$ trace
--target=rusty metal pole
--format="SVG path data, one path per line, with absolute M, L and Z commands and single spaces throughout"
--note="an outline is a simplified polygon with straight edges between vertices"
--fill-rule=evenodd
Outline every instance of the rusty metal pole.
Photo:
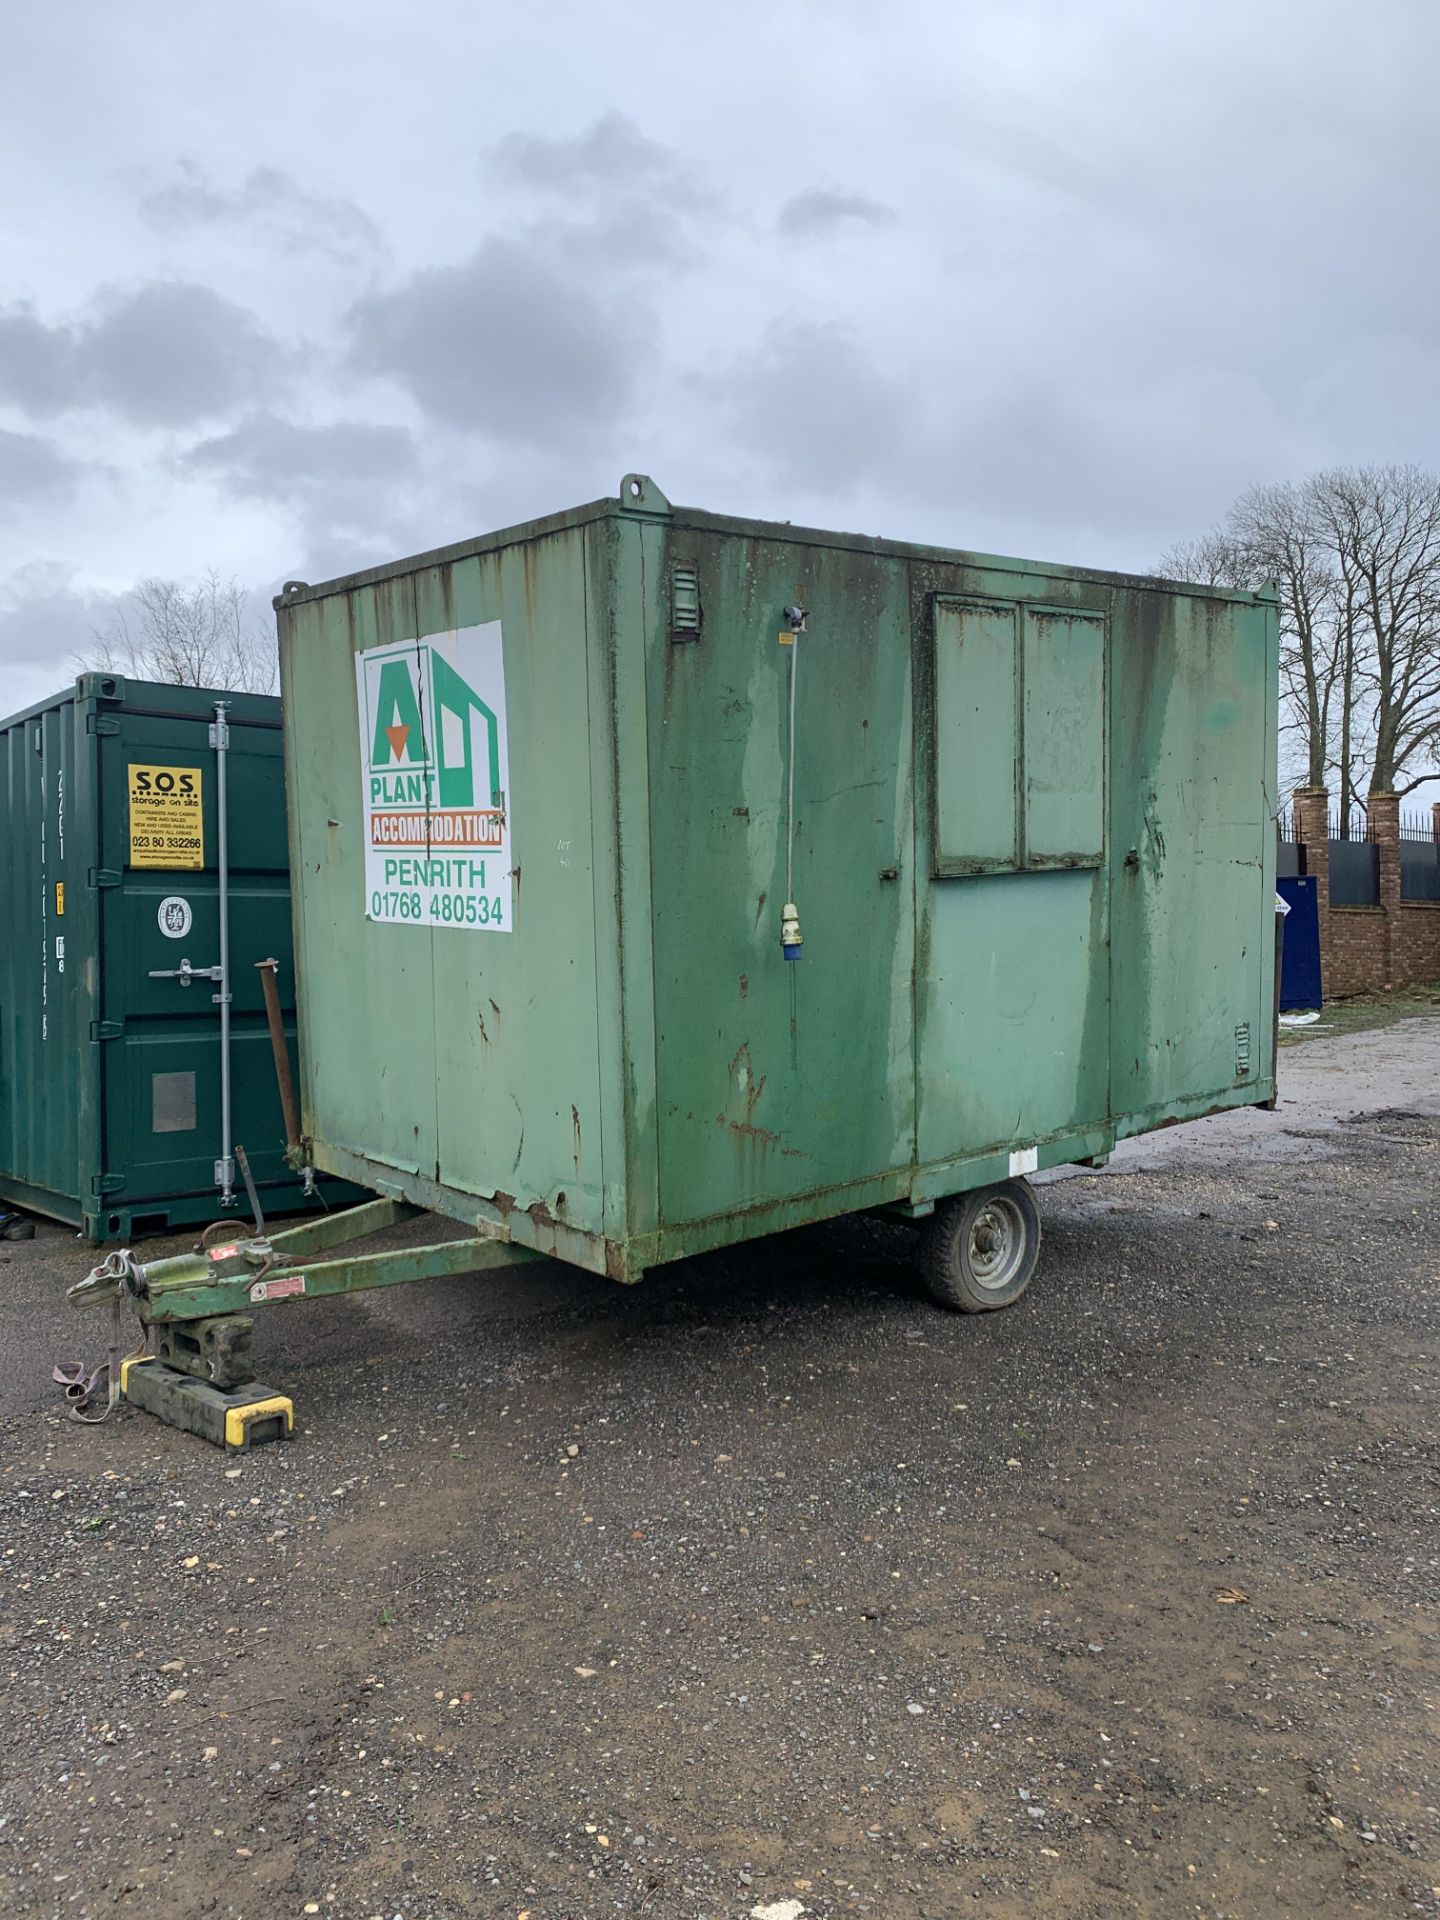
M 261 972 L 266 1014 L 286 1132 L 287 1145 L 294 1149 L 300 1145 L 300 1126 L 278 992 L 278 961 L 272 957 L 256 963 L 257 969 Z

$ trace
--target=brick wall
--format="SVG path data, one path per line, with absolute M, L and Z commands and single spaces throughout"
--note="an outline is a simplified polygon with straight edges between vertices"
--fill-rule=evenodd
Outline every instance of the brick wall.
M 1294 795 L 1294 833 L 1302 849 L 1303 871 L 1316 877 L 1323 991 L 1327 997 L 1339 997 L 1440 980 L 1440 903 L 1402 903 L 1400 896 L 1400 829 L 1398 796 L 1382 794 L 1370 795 L 1367 810 L 1372 836 L 1379 849 L 1379 904 L 1372 907 L 1334 907 L 1329 900 L 1329 795 L 1326 789 L 1298 789 Z M 1433 807 L 1436 837 L 1440 840 L 1440 806 Z

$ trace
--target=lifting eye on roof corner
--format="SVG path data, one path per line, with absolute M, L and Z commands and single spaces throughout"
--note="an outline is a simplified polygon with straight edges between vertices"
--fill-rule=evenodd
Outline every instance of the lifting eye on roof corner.
M 282 591 L 282 598 L 286 598 L 295 593 L 309 590 L 309 583 L 301 580 L 287 580 L 284 584 Z
M 656 514 L 669 514 L 672 505 L 649 476 L 641 473 L 628 473 L 621 481 L 619 496 L 622 508 L 637 512 Z

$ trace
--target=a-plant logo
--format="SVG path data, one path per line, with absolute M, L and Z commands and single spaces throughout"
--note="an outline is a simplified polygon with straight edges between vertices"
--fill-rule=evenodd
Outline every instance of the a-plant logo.
M 413 765 L 428 766 L 420 708 L 420 667 L 417 655 L 408 649 L 398 656 L 366 660 L 367 682 L 372 685 L 375 726 L 370 757 L 371 771 L 388 771 L 392 765 L 403 762 Z
M 371 771 L 382 776 L 400 775 L 403 793 L 421 795 L 416 776 L 434 776 L 434 803 L 442 807 L 503 806 L 499 759 L 499 724 L 496 714 L 448 660 L 431 645 L 379 656 L 365 655 L 367 679 L 372 682 L 374 723 L 370 757 Z M 489 781 L 479 802 L 476 797 L 476 760 Z M 484 738 L 483 756 L 475 750 L 473 719 L 479 719 Z
M 368 915 L 375 919 L 508 929 L 510 896 L 503 651 L 500 622 L 370 650 L 356 656 L 360 732 L 363 758 Z M 483 851 L 484 860 L 454 857 Z

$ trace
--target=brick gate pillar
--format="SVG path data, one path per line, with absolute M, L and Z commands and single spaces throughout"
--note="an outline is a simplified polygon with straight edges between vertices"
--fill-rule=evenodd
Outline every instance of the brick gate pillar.
M 1293 797 L 1294 838 L 1304 849 L 1304 872 L 1316 878 L 1319 911 L 1323 919 L 1329 907 L 1329 802 L 1328 788 L 1296 788 Z
M 1389 990 L 1395 983 L 1401 944 L 1400 923 L 1401 886 L 1399 796 L 1391 792 L 1373 792 L 1367 797 L 1366 810 L 1369 833 L 1379 848 L 1379 882 L 1380 904 L 1384 914 L 1384 987 Z
M 1302 852 L 1301 866 L 1304 873 L 1315 879 L 1322 980 L 1322 989 L 1329 993 L 1332 968 L 1330 927 L 1328 831 L 1329 825 L 1328 790 L 1320 787 L 1295 789 L 1293 796 L 1294 839 Z

